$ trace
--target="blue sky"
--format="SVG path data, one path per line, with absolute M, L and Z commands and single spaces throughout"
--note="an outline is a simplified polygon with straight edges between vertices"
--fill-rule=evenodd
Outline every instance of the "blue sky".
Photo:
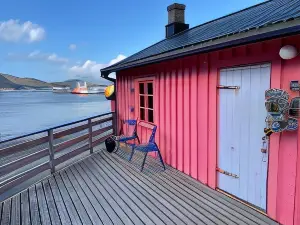
M 35 0 L 22 1 L 18 0 L 1 1 L 0 28 L 0 72 L 23 77 L 31 77 L 47 81 L 61 81 L 76 78 L 83 78 L 100 82 L 99 69 L 118 61 L 164 38 L 164 29 L 167 22 L 167 12 L 166 7 L 175 2 L 170 0 L 153 0 L 149 1 L 143 0 L 101 0 L 53 0 L 49 1 Z M 182 0 L 178 3 L 186 4 L 186 21 L 191 27 L 258 3 L 263 2 L 262 0 L 212 0 L 208 1 L 192 0 Z

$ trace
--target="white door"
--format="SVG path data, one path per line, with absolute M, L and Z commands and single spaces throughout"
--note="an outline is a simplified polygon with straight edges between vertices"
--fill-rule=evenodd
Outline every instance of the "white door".
M 270 64 L 224 69 L 220 71 L 220 85 L 227 86 L 236 86 L 240 89 L 219 89 L 219 112 L 218 155 L 218 188 L 231 194 L 264 210 L 266 209 L 266 198 L 268 154 L 261 151 L 262 147 L 262 138 L 264 135 L 265 119 L 267 115 L 264 104 L 264 93 L 270 86 Z

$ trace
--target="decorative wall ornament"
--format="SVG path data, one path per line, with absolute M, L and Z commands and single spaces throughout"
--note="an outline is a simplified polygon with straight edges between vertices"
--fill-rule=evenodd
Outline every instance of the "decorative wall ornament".
M 300 97 L 296 97 L 292 99 L 290 103 L 289 112 L 289 116 L 295 118 L 300 118 Z
M 281 132 L 285 130 L 286 130 L 287 126 L 288 126 L 288 122 L 286 121 L 273 121 L 271 125 L 271 130 L 275 133 Z
M 298 129 L 298 120 L 294 118 L 289 118 L 288 121 L 288 125 L 286 129 L 286 130 L 290 131 L 294 131 Z
M 289 131 L 293 131 L 298 129 L 298 120 L 288 116 L 295 115 L 299 115 L 300 109 L 300 98 L 294 99 L 289 104 L 289 95 L 286 91 L 279 89 L 270 89 L 265 92 L 265 106 L 268 113 L 266 120 L 266 125 L 267 125 L 266 129 L 272 131 L 272 133 L 276 133 L 281 132 L 285 130 Z M 296 108 L 292 108 L 293 105 Z
M 265 104 L 267 112 L 274 115 L 281 115 L 286 112 L 289 108 L 289 104 L 288 99 L 289 99 L 289 95 L 286 91 L 279 89 L 270 89 L 265 92 L 265 100 L 266 98 Z
M 290 90 L 293 91 L 300 91 L 300 85 L 298 80 L 294 80 L 290 82 Z
M 285 90 L 273 88 L 271 89 L 269 89 L 265 91 L 265 98 L 267 99 L 275 97 L 278 98 L 283 98 L 287 100 L 289 99 L 289 95 Z

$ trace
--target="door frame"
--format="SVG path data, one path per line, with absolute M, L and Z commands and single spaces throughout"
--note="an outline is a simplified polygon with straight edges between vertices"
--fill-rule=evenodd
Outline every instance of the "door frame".
M 217 87 L 216 90 L 216 111 L 217 109 L 216 116 L 216 129 L 216 153 L 215 184 L 215 190 L 232 198 L 236 200 L 237 200 L 243 204 L 248 206 L 263 214 L 267 215 L 268 205 L 268 188 L 269 175 L 270 153 L 270 147 L 272 142 L 271 135 L 270 137 L 268 145 L 268 153 L 267 151 L 268 157 L 267 167 L 266 188 L 266 209 L 263 209 L 244 200 L 239 198 L 238 197 L 223 190 L 218 188 L 218 174 L 219 156 L 220 146 L 219 140 L 220 120 L 219 122 L 220 114 L 220 91 Z M 228 69 L 240 68 L 247 67 L 265 65 L 269 65 L 270 69 L 270 88 L 274 88 L 272 86 L 272 62 L 261 62 L 257 63 L 253 63 L 230 66 L 220 67 L 217 70 L 217 86 L 220 85 L 220 78 L 221 70 Z

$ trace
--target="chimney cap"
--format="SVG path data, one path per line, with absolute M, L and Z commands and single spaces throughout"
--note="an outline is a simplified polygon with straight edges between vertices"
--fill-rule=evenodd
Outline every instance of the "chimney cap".
M 183 4 L 175 3 L 167 7 L 167 10 L 170 11 L 175 9 L 184 10 L 185 10 L 186 6 Z

